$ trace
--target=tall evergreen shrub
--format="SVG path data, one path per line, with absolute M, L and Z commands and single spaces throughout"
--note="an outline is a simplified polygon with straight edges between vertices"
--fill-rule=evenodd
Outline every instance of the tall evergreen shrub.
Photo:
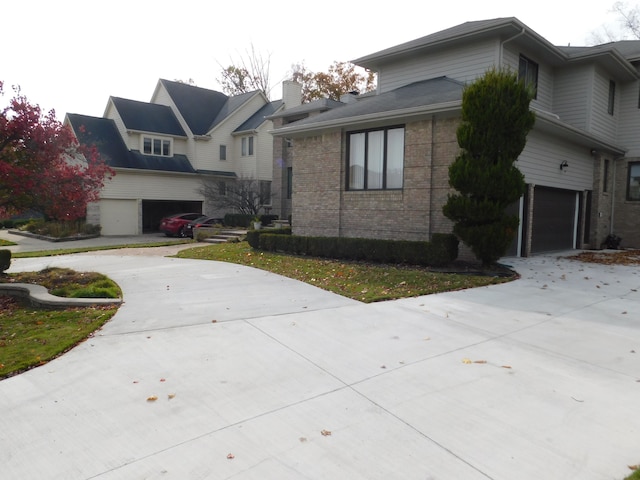
M 442 212 L 454 222 L 454 232 L 473 252 L 485 266 L 493 264 L 505 254 L 517 231 L 519 221 L 517 216 L 505 214 L 505 209 L 523 195 L 526 187 L 523 175 L 514 164 L 525 146 L 527 135 L 534 125 L 536 115 L 528 109 L 534 93 L 512 71 L 493 69 L 464 89 L 462 104 L 462 121 L 457 131 L 457 139 L 461 152 L 449 168 L 449 183 L 458 193 L 450 194 Z

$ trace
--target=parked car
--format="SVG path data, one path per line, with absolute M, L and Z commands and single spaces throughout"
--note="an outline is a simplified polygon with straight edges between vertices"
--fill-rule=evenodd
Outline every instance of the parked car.
M 213 217 L 202 217 L 200 218 L 188 223 L 185 228 L 185 235 L 191 238 L 195 237 L 193 232 L 196 228 L 209 227 L 217 225 L 222 225 L 223 221 L 221 218 Z
M 160 231 L 167 236 L 171 236 L 186 237 L 186 225 L 190 222 L 200 218 L 207 218 L 200 213 L 182 213 L 172 215 L 162 218 L 160 225 Z

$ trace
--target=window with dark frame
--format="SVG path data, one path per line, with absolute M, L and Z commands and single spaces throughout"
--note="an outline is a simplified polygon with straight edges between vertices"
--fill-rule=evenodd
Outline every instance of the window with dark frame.
M 227 145 L 220 145 L 219 152 L 220 161 L 221 160 L 226 160 L 227 158 L 226 153 L 227 155 L 226 146 Z
M 241 140 L 241 156 L 252 156 L 254 153 L 254 138 L 253 136 L 249 136 L 247 137 L 243 137 Z
M 603 193 L 607 193 L 608 189 L 609 177 L 609 170 L 610 162 L 609 158 L 604 160 L 603 173 L 603 184 L 602 189 Z
M 405 130 L 403 125 L 379 129 L 350 132 L 347 137 L 348 144 L 347 149 L 348 154 L 347 165 L 347 190 L 378 190 L 401 189 L 403 185 L 404 147 L 404 138 Z
M 142 139 L 142 153 L 146 155 L 165 156 L 167 157 L 172 156 L 171 147 L 172 143 L 170 139 L 154 137 L 150 137 L 144 136 Z
M 610 80 L 609 84 L 608 103 L 608 113 L 611 115 L 615 114 L 614 113 L 615 97 L 615 90 L 616 86 L 614 81 Z
M 536 99 L 537 98 L 538 76 L 538 72 L 539 68 L 538 64 L 521 54 L 519 58 L 519 63 L 518 78 L 525 83 L 525 85 L 532 88 L 534 94 L 533 98 Z
M 293 171 L 292 167 L 288 167 L 287 170 L 287 183 L 286 198 L 291 200 L 292 196 L 292 183 Z
M 640 201 L 640 162 L 632 162 L 628 164 L 627 196 L 627 200 L 632 201 Z

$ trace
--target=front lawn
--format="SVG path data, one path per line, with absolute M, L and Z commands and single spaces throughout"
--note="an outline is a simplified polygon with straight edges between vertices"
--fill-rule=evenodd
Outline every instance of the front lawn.
M 238 242 L 192 248 L 179 252 L 176 257 L 209 260 L 214 260 L 245 265 L 265 270 L 314 285 L 318 287 L 365 303 L 424 295 L 496 284 L 512 280 L 515 276 L 510 277 L 439 272 L 420 267 L 349 262 L 258 251 L 253 249 L 245 242 Z
M 62 310 L 50 310 L 31 307 L 25 301 L 8 296 L 0 297 L 0 380 L 45 363 L 58 356 L 89 337 L 115 314 L 118 308 L 112 305 L 108 306 L 73 308 Z M 119 286 L 102 274 L 91 272 L 78 272 L 69 269 L 49 268 L 38 272 L 28 272 L 0 275 L 1 282 L 40 284 L 48 289 L 51 294 L 64 297 L 120 298 L 122 294 Z

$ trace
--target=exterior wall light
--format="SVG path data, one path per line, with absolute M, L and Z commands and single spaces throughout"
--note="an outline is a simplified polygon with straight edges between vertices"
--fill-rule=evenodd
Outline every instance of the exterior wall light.
M 565 172 L 569 165 L 567 161 L 565 159 L 560 165 L 560 170 L 564 172 Z

